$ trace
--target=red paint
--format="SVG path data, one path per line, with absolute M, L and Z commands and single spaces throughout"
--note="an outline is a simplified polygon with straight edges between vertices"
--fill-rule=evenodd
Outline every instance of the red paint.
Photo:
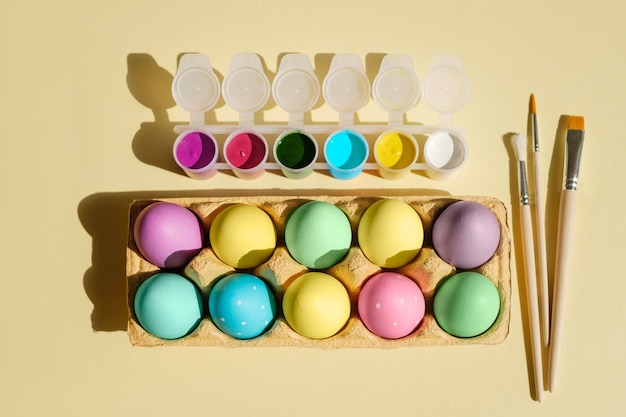
M 244 132 L 232 137 L 225 150 L 226 157 L 230 164 L 236 168 L 243 169 L 249 169 L 257 167 L 264 162 L 267 152 L 267 146 L 264 140 L 255 134 L 248 132 Z

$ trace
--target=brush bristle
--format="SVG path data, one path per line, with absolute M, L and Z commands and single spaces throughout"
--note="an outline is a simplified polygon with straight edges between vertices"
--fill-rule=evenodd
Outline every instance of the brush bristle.
M 567 126 L 567 130 L 584 130 L 584 118 L 581 116 L 569 116 Z
M 519 162 L 523 162 L 526 158 L 527 138 L 525 134 L 515 133 L 512 137 L 513 147 L 516 158 Z
M 530 99 L 529 109 L 531 114 L 536 114 L 536 107 L 535 98 L 534 94 L 531 94 Z

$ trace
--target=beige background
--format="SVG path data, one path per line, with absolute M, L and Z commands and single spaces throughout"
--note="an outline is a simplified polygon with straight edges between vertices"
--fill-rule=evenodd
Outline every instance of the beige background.
M 0 414 L 10 416 L 49 415 L 84 416 L 200 415 L 215 416 L 388 416 L 423 415 L 450 416 L 618 416 L 625 407 L 626 355 L 623 261 L 624 214 L 626 83 L 624 5 L 619 1 L 521 2 L 469 1 L 264 1 L 92 2 L 61 0 L 52 2 L 10 2 L 0 15 L 0 117 L 2 121 L 0 239 L 3 267 L 0 282 Z M 503 200 L 512 213 L 511 227 L 518 227 L 515 171 L 504 139 L 509 132 L 526 130 L 529 93 L 537 94 L 544 174 L 551 173 L 548 200 L 549 229 L 554 229 L 561 150 L 554 144 L 562 114 L 584 115 L 587 135 L 582 164 L 571 279 L 558 389 L 541 404 L 532 401 L 525 349 L 525 322 L 515 258 L 519 259 L 519 239 L 514 240 L 513 303 L 509 337 L 500 345 L 374 350 L 131 348 L 125 332 L 124 265 L 126 204 L 138 197 L 226 194 L 321 192 L 351 193 L 432 192 L 494 196 Z M 455 124 L 466 127 L 471 156 L 461 173 L 448 181 L 433 181 L 416 172 L 396 183 L 368 173 L 345 183 L 321 173 L 297 182 L 272 172 L 251 183 L 223 173 L 206 182 L 190 180 L 177 170 L 170 156 L 174 122 L 185 122 L 187 115 L 175 106 L 168 89 L 180 54 L 190 51 L 204 52 L 222 77 L 234 52 L 257 52 L 270 73 L 275 72 L 280 54 L 297 51 L 310 56 L 322 76 L 333 53 L 354 52 L 362 56 L 372 77 L 384 53 L 405 53 L 411 57 L 421 80 L 436 53 L 460 54 L 472 85 L 471 101 L 455 117 Z M 437 120 L 423 100 L 407 115 L 410 121 L 432 123 Z M 385 114 L 371 102 L 359 115 L 362 121 L 385 121 Z M 334 121 L 334 114 L 325 104 L 312 112 L 313 121 Z M 235 121 L 237 116 L 222 103 L 211 116 L 220 121 Z M 263 113 L 266 120 L 285 121 L 286 115 L 274 106 Z

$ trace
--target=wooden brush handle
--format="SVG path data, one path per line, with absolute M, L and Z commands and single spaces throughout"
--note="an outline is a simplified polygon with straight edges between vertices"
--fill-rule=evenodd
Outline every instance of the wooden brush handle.
M 521 205 L 521 219 L 523 242 L 523 252 L 525 263 L 526 289 L 527 295 L 527 306 L 530 328 L 530 333 L 531 353 L 534 372 L 534 378 L 537 401 L 541 401 L 543 394 L 543 381 L 542 352 L 539 311 L 537 285 L 534 252 L 532 222 L 530 210 L 530 206 L 526 205 Z
M 548 347 L 550 328 L 550 310 L 549 303 L 550 297 L 548 283 L 548 274 L 544 210 L 543 197 L 541 191 L 542 178 L 539 152 L 533 152 L 534 190 L 534 202 L 536 226 L 536 246 L 535 250 L 537 255 L 538 292 L 542 335 L 544 345 Z
M 576 191 L 572 190 L 563 190 L 561 195 L 559 221 L 558 228 L 553 296 L 551 329 L 549 357 L 549 387 L 550 391 L 554 391 L 556 384 L 564 319 L 566 296 L 569 278 L 569 268 L 574 236 L 574 221 L 576 205 Z

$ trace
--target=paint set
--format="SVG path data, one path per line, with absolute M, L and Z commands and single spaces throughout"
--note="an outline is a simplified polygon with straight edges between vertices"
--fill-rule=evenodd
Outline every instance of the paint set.
M 411 58 L 406 55 L 392 54 L 384 56 L 377 74 L 371 83 L 360 57 L 355 54 L 337 54 L 333 56 L 328 72 L 320 83 L 309 58 L 302 54 L 286 54 L 281 60 L 275 76 L 271 83 L 265 72 L 260 57 L 253 53 L 234 54 L 221 84 L 207 56 L 200 54 L 186 54 L 181 57 L 172 85 L 172 94 L 178 106 L 189 113 L 189 124 L 175 126 L 174 131 L 178 134 L 173 147 L 174 160 L 189 177 L 206 180 L 220 170 L 231 170 L 237 177 L 249 179 L 257 178 L 267 170 L 279 170 L 288 178 L 304 178 L 316 170 L 326 170 L 335 178 L 345 180 L 356 177 L 363 171 L 378 171 L 383 178 L 395 179 L 403 177 L 411 171 L 422 171 L 431 178 L 443 179 L 458 171 L 468 158 L 468 147 L 462 129 L 453 125 L 451 116 L 466 104 L 470 94 L 469 82 L 459 57 L 447 55 L 435 56 L 422 86 L 415 72 Z M 433 125 L 406 122 L 406 113 L 417 105 L 422 95 L 430 108 L 438 114 L 438 123 Z M 220 98 L 240 116 L 238 122 L 206 124 L 205 114 L 214 109 Z M 388 120 L 382 123 L 356 122 L 356 113 L 367 105 L 371 97 L 388 115 Z M 277 123 L 255 121 L 255 115 L 265 107 L 270 97 L 288 114 L 288 121 Z M 337 112 L 338 120 L 332 123 L 306 122 L 305 117 L 319 102 L 320 94 L 327 105 Z M 225 136 L 221 149 L 217 139 L 218 134 Z M 271 146 L 265 136 L 275 137 Z M 221 152 L 224 162 L 218 161 Z M 372 137 L 372 146 L 366 137 Z M 420 141 L 423 148 L 420 156 Z

